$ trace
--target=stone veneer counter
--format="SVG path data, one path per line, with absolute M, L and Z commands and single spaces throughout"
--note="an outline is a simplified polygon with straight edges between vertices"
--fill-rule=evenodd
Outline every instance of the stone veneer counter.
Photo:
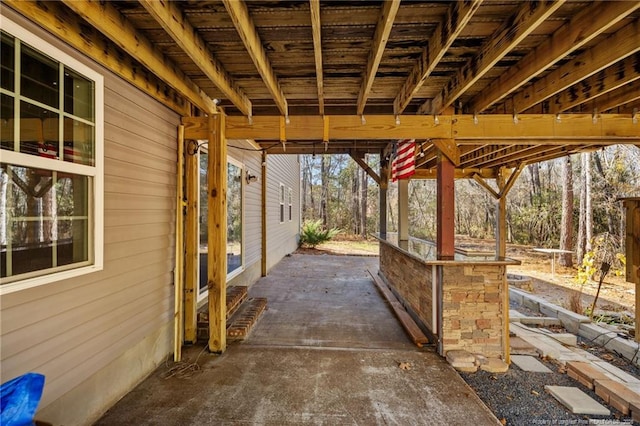
M 518 265 L 519 261 L 507 258 L 497 259 L 494 254 L 457 250 L 454 260 L 439 260 L 435 258 L 435 244 L 414 238 L 398 243 L 396 235 L 389 234 L 384 238 L 378 237 L 380 244 L 380 273 L 413 316 L 417 318 L 438 341 L 438 351 L 444 357 L 449 350 L 463 350 L 493 358 L 501 358 L 508 362 L 509 346 L 508 314 L 509 310 L 506 270 L 508 265 Z

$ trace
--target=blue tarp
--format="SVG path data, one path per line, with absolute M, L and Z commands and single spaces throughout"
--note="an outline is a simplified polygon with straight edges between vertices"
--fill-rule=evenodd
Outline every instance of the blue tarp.
M 27 373 L 0 385 L 0 425 L 5 426 L 16 426 L 33 425 L 33 419 L 42 395 L 45 379 L 44 375 L 36 373 Z

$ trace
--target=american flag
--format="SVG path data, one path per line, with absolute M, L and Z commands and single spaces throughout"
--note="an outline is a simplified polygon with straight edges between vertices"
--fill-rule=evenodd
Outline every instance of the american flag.
M 391 175 L 393 183 L 399 179 L 406 179 L 415 173 L 415 139 L 405 139 L 397 142 L 397 147 L 392 164 L 392 171 Z

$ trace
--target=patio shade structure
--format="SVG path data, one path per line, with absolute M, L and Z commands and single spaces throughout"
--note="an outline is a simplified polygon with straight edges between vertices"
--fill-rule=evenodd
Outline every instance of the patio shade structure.
M 256 148 L 268 154 L 349 153 L 360 165 L 366 152 L 381 155 L 381 170 L 367 170 L 384 191 L 388 182 L 391 142 L 400 139 L 416 139 L 416 172 L 412 178 L 438 178 L 438 256 L 444 258 L 453 256 L 453 222 L 445 213 L 453 211 L 453 179 L 470 177 L 485 186 L 499 204 L 497 256 L 504 257 L 505 197 L 524 165 L 616 144 L 640 144 L 640 2 L 632 1 L 404 1 L 267 1 L 233 0 L 188 2 L 126 1 L 102 2 L 70 0 L 47 2 L 5 0 L 2 6 L 13 8 L 184 117 L 184 140 L 209 139 L 212 172 L 223 163 L 226 139 L 250 139 Z M 219 200 L 227 187 L 223 177 L 210 179 L 210 211 L 210 223 L 224 223 L 224 213 Z M 210 269 L 210 311 L 221 311 L 224 304 L 224 277 Z M 212 315 L 210 349 L 220 351 L 225 349 L 221 317 Z M 209 265 L 224 265 L 222 246 L 210 252 Z M 225 234 L 210 233 L 210 245 L 220 244 Z M 498 191 L 486 183 L 485 179 L 496 179 Z

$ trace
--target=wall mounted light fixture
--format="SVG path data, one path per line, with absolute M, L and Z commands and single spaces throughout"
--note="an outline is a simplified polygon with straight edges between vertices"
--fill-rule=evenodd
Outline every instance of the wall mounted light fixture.
M 249 184 L 253 182 L 257 182 L 258 181 L 258 177 L 256 175 L 252 175 L 250 171 L 248 170 L 247 169 L 245 176 L 246 183 Z

